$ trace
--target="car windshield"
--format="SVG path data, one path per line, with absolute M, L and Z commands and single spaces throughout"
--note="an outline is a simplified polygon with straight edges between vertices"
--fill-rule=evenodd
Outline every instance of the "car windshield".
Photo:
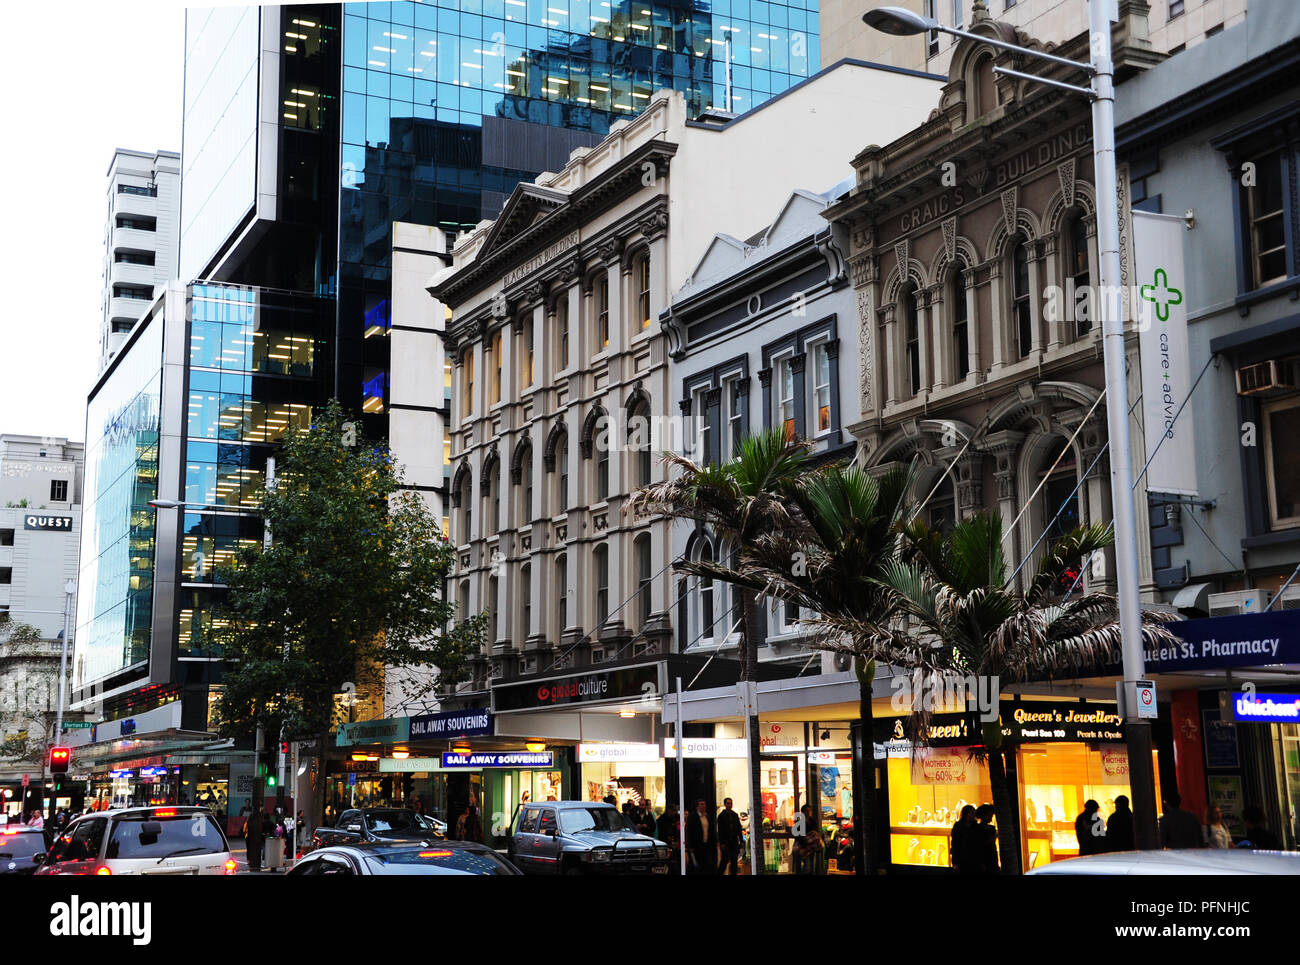
M 432 831 L 436 828 L 431 820 L 412 811 L 393 810 L 369 812 L 364 815 L 368 830 L 375 833 L 414 831 L 412 832 Z
M 121 818 L 114 823 L 106 854 L 107 859 L 136 859 L 151 858 L 160 859 L 171 856 L 219 853 L 228 850 L 224 837 L 208 811 L 170 816 L 143 815 Z
M 407 874 L 457 872 L 480 875 L 514 875 L 515 869 L 489 850 L 447 849 L 411 850 L 368 855 L 368 860 L 378 865 L 381 873 L 390 874 Z
M 43 836 L 40 834 L 22 833 L 6 835 L 0 834 L 0 858 L 29 857 L 45 851 Z
M 615 808 L 590 807 L 584 808 L 564 809 L 560 811 L 560 828 L 567 833 L 577 833 L 587 831 L 609 832 L 616 831 L 635 830 Z

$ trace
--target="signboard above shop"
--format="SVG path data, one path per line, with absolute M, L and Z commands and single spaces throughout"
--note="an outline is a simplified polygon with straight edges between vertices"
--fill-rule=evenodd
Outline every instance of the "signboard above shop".
M 471 708 L 461 710 L 415 716 L 409 718 L 409 740 L 434 739 L 491 735 L 493 731 L 491 715 L 487 708 Z
M 554 764 L 554 752 L 477 752 L 466 754 L 446 753 L 442 754 L 442 766 L 449 769 L 456 768 L 470 769 L 491 768 L 551 768 Z
M 336 736 L 336 746 L 350 746 L 355 744 L 388 743 L 409 740 L 409 717 L 399 717 L 338 725 Z
M 579 743 L 577 759 L 581 763 L 656 762 L 660 760 L 659 746 L 655 744 L 631 743 Z
M 1260 692 L 1250 693 L 1239 692 L 1233 694 L 1233 719 L 1240 722 L 1279 723 L 1300 723 L 1300 695 L 1294 694 L 1264 693 Z
M 687 758 L 742 759 L 748 757 L 747 742 L 742 738 L 692 738 L 688 737 L 683 739 L 682 757 Z M 676 758 L 677 752 L 676 741 L 672 738 L 665 738 L 663 742 L 664 758 Z
M 525 682 L 513 682 L 491 687 L 493 713 L 556 707 L 577 707 L 606 703 L 636 701 L 654 707 L 662 692 L 660 680 L 663 664 L 652 663 L 637 666 L 591 671 L 559 677 L 537 679 Z
M 1026 742 L 1055 741 L 1099 741 L 1116 742 L 1125 740 L 1121 716 L 1114 704 L 1042 701 L 1024 701 L 1020 702 L 1002 702 L 1001 709 L 1002 732 L 1005 738 Z

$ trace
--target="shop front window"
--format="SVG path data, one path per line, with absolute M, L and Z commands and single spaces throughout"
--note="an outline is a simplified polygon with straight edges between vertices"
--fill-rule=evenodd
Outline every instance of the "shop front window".
M 951 831 L 964 806 L 991 803 L 993 798 L 986 764 L 973 761 L 968 746 L 931 746 L 914 750 L 910 744 L 900 742 L 900 747 L 890 747 L 887 760 L 890 836 L 890 861 L 896 865 L 949 867 L 951 863 L 950 844 Z
M 1101 818 L 1108 819 L 1116 811 L 1115 800 L 1120 795 L 1130 796 L 1128 754 L 1125 744 L 1053 743 L 1023 744 L 1017 751 L 1021 811 L 1023 867 L 1027 870 L 1080 854 L 1074 823 L 1089 799 L 1099 802 Z M 1158 761 L 1153 751 L 1153 772 L 1159 774 Z

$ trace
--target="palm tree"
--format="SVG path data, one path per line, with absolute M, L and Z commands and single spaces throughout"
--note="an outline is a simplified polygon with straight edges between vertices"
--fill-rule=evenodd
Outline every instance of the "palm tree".
M 738 455 L 725 464 L 698 464 L 685 457 L 666 452 L 664 459 L 669 468 L 669 479 L 641 490 L 633 498 L 630 509 L 637 514 L 659 514 L 694 521 L 735 546 L 741 559 L 763 534 L 788 530 L 793 521 L 787 495 L 794 480 L 806 470 L 808 444 L 787 438 L 783 431 L 775 430 L 743 438 Z M 739 650 L 740 682 L 756 682 L 760 631 L 754 585 L 726 566 L 685 560 L 676 565 L 680 570 L 694 575 L 719 579 L 736 587 L 742 610 L 742 643 Z M 760 860 L 754 864 L 753 874 L 762 874 L 762 846 L 759 724 L 756 706 L 750 708 L 748 723 L 750 759 L 750 828 Z
M 1023 594 L 1008 585 L 1007 562 L 1002 550 L 1002 518 L 996 513 L 980 512 L 962 521 L 947 535 L 917 520 L 902 529 L 905 557 L 885 563 L 881 586 L 889 593 L 894 619 L 887 630 L 861 623 L 840 627 L 853 635 L 905 637 L 919 642 L 930 655 L 920 662 L 924 673 L 945 672 L 993 678 L 999 687 L 1097 666 L 1116 659 L 1122 641 L 1114 596 L 1092 592 L 1059 604 L 1053 600 L 1063 578 L 1076 572 L 1079 561 L 1114 541 L 1108 528 L 1097 525 L 1077 528 L 1056 541 L 1045 553 Z M 1003 872 L 1017 874 L 1021 871 L 1020 851 L 1012 829 L 1016 827 L 1006 766 L 1008 750 L 1003 748 L 999 723 L 985 724 L 984 743 L 998 827 L 1002 829 L 1000 852 Z M 1171 645 L 1176 639 L 1162 624 L 1170 618 L 1165 613 L 1143 612 L 1143 645 Z
M 873 749 L 871 699 L 877 661 L 910 667 L 927 654 L 912 639 L 862 633 L 845 635 L 838 629 L 847 621 L 857 626 L 883 626 L 890 613 L 891 595 L 882 583 L 887 563 L 897 558 L 899 529 L 908 515 L 915 471 L 902 467 L 873 478 L 854 466 L 834 465 L 797 479 L 787 495 L 795 510 L 789 528 L 760 535 L 742 564 L 743 575 L 758 590 L 818 615 L 804 622 L 816 628 L 811 647 L 852 655 L 859 684 L 860 737 L 869 755 Z M 870 831 L 874 806 L 874 776 L 869 772 L 856 777 L 855 827 L 860 868 L 867 874 L 874 870 Z

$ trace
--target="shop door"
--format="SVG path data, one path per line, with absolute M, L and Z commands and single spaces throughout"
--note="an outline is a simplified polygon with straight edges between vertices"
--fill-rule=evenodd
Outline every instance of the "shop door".
M 800 760 L 794 757 L 763 756 L 761 760 L 760 787 L 761 800 L 760 809 L 764 839 L 765 871 L 772 873 L 789 873 L 793 870 L 792 861 L 795 820 L 803 803 L 800 785 Z

